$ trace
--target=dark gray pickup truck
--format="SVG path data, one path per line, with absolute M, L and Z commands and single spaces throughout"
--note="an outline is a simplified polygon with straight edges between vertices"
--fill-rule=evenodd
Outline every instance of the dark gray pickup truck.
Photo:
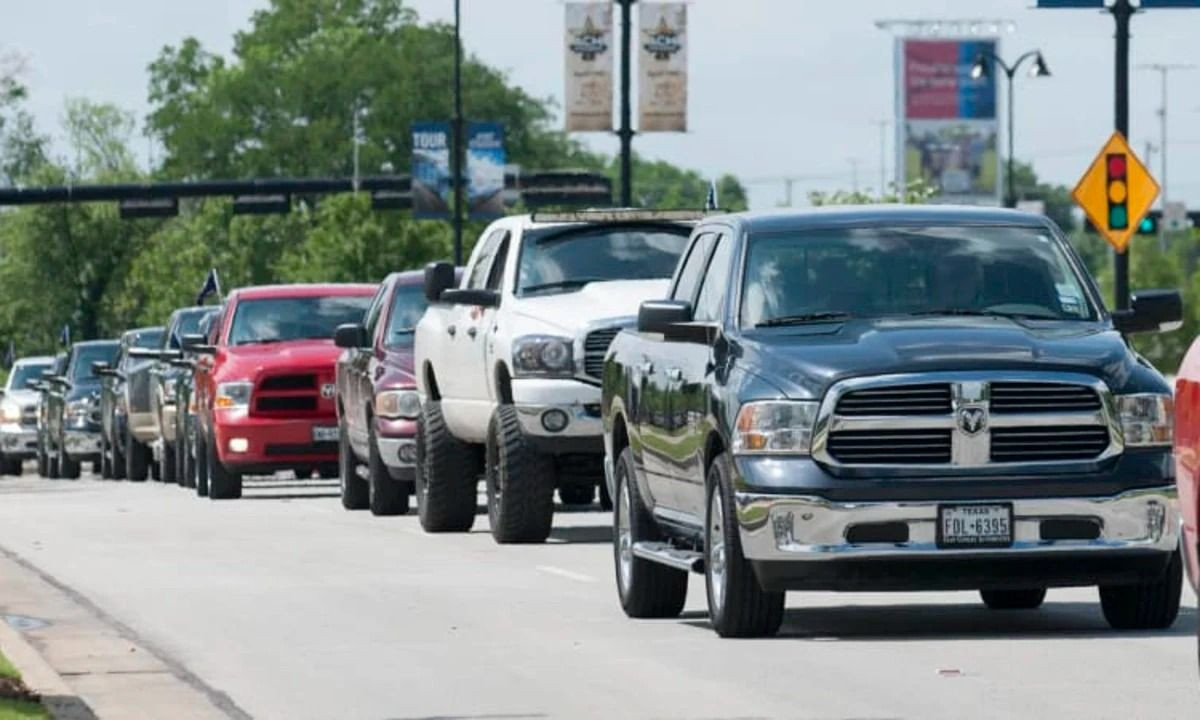
M 1085 269 L 1056 226 L 1039 216 L 995 209 L 872 207 L 708 218 L 694 232 L 666 299 L 642 304 L 637 329 L 617 336 L 604 363 L 602 405 L 607 475 L 614 502 L 614 553 L 619 599 L 630 617 L 675 617 L 683 608 L 689 571 L 704 572 L 712 626 L 722 636 L 772 635 L 782 624 L 785 590 L 978 590 L 992 609 L 1037 608 L 1049 587 L 1098 586 L 1104 615 L 1116 629 L 1170 626 L 1178 612 L 1181 584 L 1179 518 L 1171 457 L 1172 395 L 1162 376 L 1126 344 L 1126 333 L 1170 329 L 1181 319 L 1181 297 L 1173 290 L 1135 293 L 1130 311 L 1108 312 Z

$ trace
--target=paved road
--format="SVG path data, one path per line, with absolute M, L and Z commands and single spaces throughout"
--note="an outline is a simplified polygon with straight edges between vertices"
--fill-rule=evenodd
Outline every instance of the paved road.
M 630 622 L 620 611 L 613 588 L 608 515 L 598 511 L 561 514 L 551 544 L 498 548 L 487 533 L 485 514 L 470 535 L 426 537 L 414 517 L 382 519 L 342 510 L 330 486 L 253 485 L 241 501 L 214 503 L 169 485 L 0 479 L 0 545 L 81 594 L 256 718 L 548 717 L 793 718 L 1195 718 L 1200 712 L 1195 639 L 1196 601 L 1189 591 L 1177 627 L 1166 633 L 1118 635 L 1106 629 L 1092 590 L 1052 591 L 1043 610 L 1002 614 L 986 611 L 971 592 L 888 595 L 791 594 L 782 636 L 758 641 L 720 641 L 706 625 L 702 581 L 694 577 L 686 616 L 674 621 Z

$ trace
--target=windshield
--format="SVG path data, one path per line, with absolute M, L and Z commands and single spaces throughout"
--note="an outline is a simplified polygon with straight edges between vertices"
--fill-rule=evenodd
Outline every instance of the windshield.
M 115 360 L 118 349 L 118 344 L 114 342 L 109 344 L 80 346 L 75 349 L 71 372 L 71 380 L 76 382 L 95 378 L 92 366 L 94 362 L 103 362 L 111 365 Z
M 652 279 L 666 279 L 671 277 L 688 238 L 688 227 L 583 227 L 567 229 L 557 228 L 530 232 L 526 236 L 521 253 L 517 282 L 517 294 L 570 291 L 593 281 Z
M 164 346 L 169 349 L 181 349 L 181 338 L 186 335 L 199 333 L 201 322 L 210 311 L 206 308 L 195 309 L 183 311 L 177 316 L 175 326 L 171 334 L 163 339 Z
M 384 340 L 385 345 L 391 347 L 413 345 L 414 329 L 427 307 L 427 302 L 422 285 L 412 285 L 400 285 L 395 288 L 386 336 Z
M 372 299 L 371 295 L 355 296 L 324 296 L 256 299 L 239 301 L 229 335 L 229 345 L 279 342 L 308 339 L 332 339 L 334 331 L 341 324 L 361 322 L 365 312 Z
M 31 363 L 16 365 L 9 377 L 6 387 L 9 391 L 13 390 L 30 389 L 31 384 L 42 379 L 43 372 L 51 368 L 51 363 Z
M 945 227 L 899 228 L 869 227 L 764 234 L 750 239 L 742 297 L 741 320 L 744 327 L 835 319 L 905 315 L 1007 315 L 1024 319 L 1087 320 L 1096 316 L 1083 286 L 1058 240 L 1042 229 L 1009 227 Z

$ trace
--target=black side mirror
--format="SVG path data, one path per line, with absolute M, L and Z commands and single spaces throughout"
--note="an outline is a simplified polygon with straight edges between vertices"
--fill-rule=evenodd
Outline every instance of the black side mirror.
M 47 380 L 52 385 L 63 387 L 69 385 L 68 378 L 64 375 L 55 374 L 48 377 Z
M 427 300 L 432 303 L 442 301 L 443 293 L 455 286 L 455 268 L 453 264 L 442 261 L 428 264 L 425 269 L 424 282 L 424 293 Z
M 358 323 L 350 323 L 338 326 L 335 331 L 334 336 L 334 342 L 337 347 L 347 349 L 358 349 L 368 347 L 370 343 L 364 326 Z
M 663 334 L 664 340 L 703 344 L 712 344 L 717 336 L 717 325 L 710 323 L 694 321 L 694 311 L 691 303 L 685 301 L 667 300 L 644 301 L 639 308 L 638 319 L 638 331 L 642 332 Z
M 198 334 L 186 334 L 181 337 L 180 343 L 183 350 L 189 352 L 200 354 L 215 354 L 216 350 L 215 346 L 207 344 L 207 339 L 204 335 Z
M 115 369 L 111 367 L 107 362 L 97 361 L 91 365 L 93 375 L 97 377 L 110 377 L 115 375 Z
M 441 295 L 441 302 L 457 305 L 467 305 L 488 308 L 494 308 L 500 306 L 500 293 L 494 290 L 484 289 L 453 289 L 443 291 Z
M 144 348 L 132 347 L 127 352 L 128 356 L 141 359 L 161 359 L 163 353 L 159 350 L 150 348 Z
M 1183 305 L 1181 293 L 1176 290 L 1147 290 L 1131 294 L 1130 310 L 1116 311 L 1112 314 L 1114 326 L 1122 333 L 1157 332 L 1168 332 L 1181 328 L 1183 318 Z

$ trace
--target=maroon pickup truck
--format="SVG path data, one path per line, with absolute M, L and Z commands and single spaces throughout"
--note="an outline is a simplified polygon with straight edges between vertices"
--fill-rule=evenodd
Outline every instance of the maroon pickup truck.
M 391 273 L 384 281 L 361 322 L 339 326 L 334 341 L 343 349 L 336 366 L 336 403 L 339 433 L 339 469 L 342 503 L 347 510 L 370 508 L 374 515 L 406 514 L 413 489 L 416 459 L 415 430 L 421 407 L 413 374 L 413 329 L 427 307 L 423 289 L 424 272 Z

